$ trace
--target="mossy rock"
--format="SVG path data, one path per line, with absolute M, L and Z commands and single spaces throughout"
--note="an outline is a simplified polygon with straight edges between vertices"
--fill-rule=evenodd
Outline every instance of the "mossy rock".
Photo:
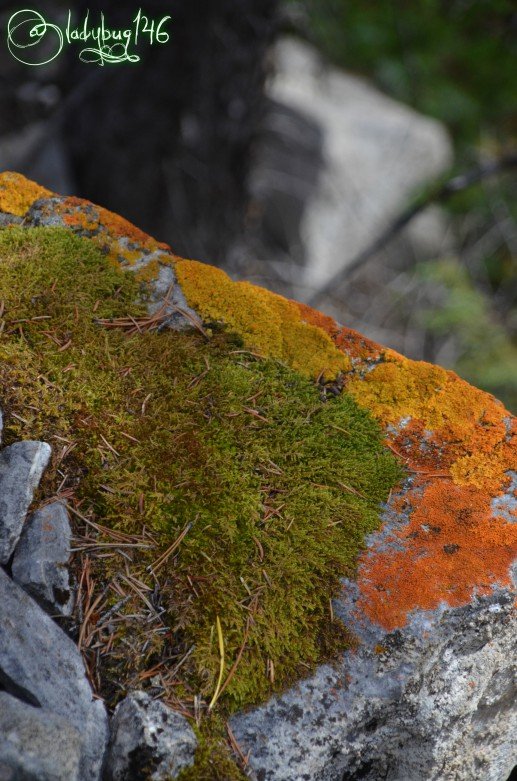
M 234 283 L 218 269 L 175 257 L 171 251 L 109 212 L 77 199 L 56 197 L 13 174 L 0 176 L 0 209 L 24 219 L 0 230 L 0 401 L 5 413 L 5 442 L 39 438 L 53 444 L 53 461 L 42 488 L 43 497 L 67 496 L 77 519 L 78 549 L 75 562 L 82 588 L 96 609 L 80 639 L 102 695 L 113 705 L 130 686 L 153 686 L 171 705 L 198 719 L 202 741 L 193 778 L 229 778 L 231 767 L 223 724 L 230 713 L 264 700 L 303 677 L 321 663 L 338 657 L 355 639 L 333 614 L 332 602 L 344 577 L 354 579 L 369 535 L 381 526 L 381 509 L 408 470 L 419 487 L 417 511 L 442 513 L 452 491 L 457 506 L 482 507 L 504 489 L 515 455 L 515 438 L 508 426 L 509 415 L 494 399 L 439 368 L 413 362 L 374 344 L 317 312 L 245 283 Z M 438 567 L 426 589 L 419 588 L 421 549 L 407 542 L 400 556 L 419 576 L 389 600 L 383 594 L 383 579 L 397 555 L 380 553 L 360 583 L 360 609 L 387 628 L 402 625 L 411 610 L 464 599 L 480 575 L 471 561 L 461 575 L 442 571 L 438 551 L 428 549 Z M 508 541 L 502 526 L 489 532 L 498 554 L 491 557 L 489 586 L 504 582 Z

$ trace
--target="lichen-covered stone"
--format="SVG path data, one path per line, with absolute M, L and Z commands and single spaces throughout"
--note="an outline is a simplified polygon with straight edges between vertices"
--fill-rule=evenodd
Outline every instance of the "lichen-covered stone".
M 138 781 L 144 777 L 150 781 L 169 781 L 177 777 L 181 770 L 193 764 L 197 741 L 194 732 L 185 718 L 151 697 L 143 691 L 135 691 L 128 695 L 117 707 L 111 720 L 111 738 L 106 763 L 106 781 Z
M 0 452 L 0 564 L 7 563 L 19 539 L 27 511 L 32 501 L 35 490 L 48 463 L 51 452 L 50 446 L 43 442 L 36 442 L 26 441 L 13 444 Z
M 69 434 L 80 388 L 99 410 L 106 399 L 142 397 L 143 409 L 165 391 L 181 422 L 162 406 L 159 429 L 133 427 L 134 406 L 109 408 L 149 471 L 142 440 L 151 435 L 164 464 L 174 451 L 174 490 L 156 481 L 149 492 L 149 521 L 168 531 L 166 506 L 191 524 L 203 517 L 207 534 L 199 536 L 195 528 L 176 565 L 181 567 L 204 540 L 204 559 L 190 559 L 213 580 L 198 603 L 191 594 L 204 588 L 197 581 L 184 604 L 201 606 L 194 622 L 180 621 L 197 631 L 193 659 L 201 660 L 199 683 L 204 692 L 215 688 L 219 658 L 214 640 L 215 617 L 222 613 L 232 679 L 224 700 L 235 709 L 265 696 L 267 675 L 272 692 L 279 684 L 273 673 L 291 656 L 302 663 L 310 632 L 294 631 L 289 615 L 299 616 L 300 593 L 307 620 L 323 608 L 322 595 L 334 595 L 329 634 L 338 636 L 339 618 L 360 643 L 353 653 L 345 641 L 337 667 L 304 668 L 305 681 L 250 713 L 234 716 L 231 723 L 244 755 L 250 750 L 249 771 L 262 781 L 307 778 L 330 781 L 360 777 L 403 781 L 408 778 L 501 779 L 511 767 L 512 673 L 510 649 L 515 593 L 512 569 L 517 557 L 517 422 L 499 402 L 442 368 L 410 360 L 370 341 L 304 305 L 288 301 L 246 283 L 235 283 L 215 268 L 175 257 L 168 249 L 108 212 L 79 200 L 40 195 L 32 184 L 22 185 L 25 239 L 11 227 L 11 247 L 21 241 L 27 258 L 38 251 L 50 266 L 54 259 L 26 228 L 44 227 L 49 243 L 66 241 L 53 225 L 91 240 L 117 268 L 135 270 L 141 298 L 155 314 L 161 301 L 202 335 L 194 347 L 185 336 L 161 334 L 154 340 L 135 340 L 125 352 L 122 340 L 99 339 L 89 320 L 68 311 L 62 298 L 55 302 L 56 312 L 65 311 L 71 342 L 64 357 L 43 348 L 44 331 L 27 324 L 39 352 L 11 342 L 5 358 L 36 367 L 67 368 L 66 393 L 45 386 L 45 399 L 56 421 L 63 413 Z M 127 387 L 111 380 L 109 395 L 92 395 L 78 332 L 110 356 L 110 364 L 135 382 Z M 102 503 L 110 523 L 124 517 L 132 530 L 137 518 L 122 497 L 140 481 L 141 469 L 124 478 L 111 469 L 112 452 L 100 447 L 106 465 L 116 477 Z M 372 467 L 373 419 L 383 433 L 383 452 L 375 455 L 384 472 L 362 484 L 357 466 L 344 458 L 347 449 Z M 90 274 L 96 259 L 91 252 L 81 270 L 104 296 L 116 286 L 107 271 Z M 106 329 L 133 326 L 134 313 L 115 306 L 101 322 Z M 236 595 L 226 561 L 238 562 L 244 552 L 248 569 L 241 571 L 242 601 Z M 339 557 L 333 575 L 343 577 L 341 593 L 323 588 L 331 553 Z M 371 527 L 353 515 L 373 502 L 377 513 L 383 497 L 384 507 Z M 62 273 L 88 313 L 95 304 L 76 288 L 64 264 Z M 407 477 L 397 488 L 387 455 L 401 466 Z M 200 360 L 186 381 L 183 371 L 191 349 Z M 241 436 L 243 415 L 252 417 L 253 441 Z M 218 512 L 209 488 L 218 485 L 218 498 L 233 497 Z M 89 454 L 101 441 L 88 433 L 81 440 Z M 257 481 L 261 491 L 259 504 L 243 478 Z M 346 410 L 349 419 L 326 419 L 329 410 Z M 96 486 L 96 462 L 89 461 L 89 487 Z M 346 495 L 355 506 L 329 513 Z M 221 471 L 222 452 L 239 470 Z M 222 327 L 230 340 L 213 352 Z M 130 308 L 130 289 L 121 285 L 121 301 Z M 177 485 L 189 494 L 189 501 L 176 502 Z M 12 178 L 0 178 L 7 203 Z M 318 571 L 326 574 L 313 589 L 310 579 Z M 36 392 L 25 376 L 20 381 L 28 394 Z M 301 452 L 300 443 L 310 434 L 311 449 Z M 16 385 L 5 386 L 16 407 Z M 325 537 L 343 524 L 343 536 Z M 339 396 L 337 407 L 321 402 Z M 318 473 L 303 471 L 309 462 Z M 94 368 L 105 379 L 104 365 Z M 252 615 L 243 618 L 241 604 Z
M 26 521 L 13 557 L 12 568 L 13 579 L 21 586 L 52 615 L 70 615 L 73 604 L 67 565 L 70 555 L 70 545 L 71 531 L 66 507 L 62 503 L 56 502 L 47 505 L 33 513 Z
M 56 443 L 72 456 L 58 463 L 58 453 L 45 480 L 51 496 L 62 484 L 62 473 L 82 474 L 75 495 L 95 508 L 98 522 L 138 536 L 146 523 L 157 543 L 134 551 L 135 576 L 148 582 L 153 563 L 187 527 L 188 534 L 178 556 L 163 570 L 187 584 L 179 593 L 173 581 L 162 584 L 162 598 L 181 623 L 179 642 L 195 649 L 189 659 L 189 683 L 208 696 L 218 682 L 217 650 L 211 639 L 216 614 L 223 617 L 228 659 L 237 656 L 249 620 L 242 601 L 262 599 L 254 617 L 254 643 L 225 691 L 225 702 L 242 703 L 261 700 L 271 691 L 271 677 L 262 673 L 272 658 L 276 686 L 297 678 L 300 664 L 313 665 L 349 642 L 345 631 L 330 621 L 329 598 L 339 588 L 339 577 L 353 571 L 365 535 L 379 525 L 379 506 L 402 473 L 394 455 L 383 446 L 379 424 L 347 395 L 339 392 L 339 382 L 322 385 L 273 359 L 250 354 L 239 339 L 218 326 L 202 331 L 146 330 L 150 322 L 134 276 L 113 266 L 93 243 L 60 227 L 28 228 L 0 231 L 0 297 L 9 313 L 0 345 L 0 376 L 10 411 L 8 437 L 37 436 Z M 121 562 L 94 556 L 95 580 L 107 583 L 116 578 Z M 118 625 L 111 645 L 116 654 L 125 655 L 125 638 Z M 153 638 L 153 653 L 168 655 L 166 634 Z M 138 631 L 141 647 L 149 647 L 146 623 Z M 132 665 L 145 665 L 145 655 L 136 654 L 128 666 L 128 683 Z M 25 341 L 17 339 L 19 319 L 24 320 Z M 204 578 L 192 592 L 189 583 L 201 572 Z M 121 685 L 117 669 L 105 677 Z M 136 332 L 127 336 L 124 324 Z

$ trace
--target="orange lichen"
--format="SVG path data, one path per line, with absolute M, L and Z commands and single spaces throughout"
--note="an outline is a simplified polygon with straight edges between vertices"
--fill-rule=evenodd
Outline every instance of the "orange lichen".
M 14 172 L 4 172 L 0 174 L 0 211 L 18 216 L 24 216 L 32 204 L 38 199 L 50 197 L 52 193 L 39 185 Z
M 436 609 L 442 602 L 454 607 L 468 603 L 474 594 L 487 594 L 496 586 L 510 586 L 509 569 L 517 553 L 517 526 L 496 515 L 491 508 L 492 499 L 501 494 L 508 483 L 508 471 L 517 469 L 517 425 L 503 406 L 490 395 L 472 387 L 452 373 L 422 362 L 413 362 L 393 354 L 363 376 L 354 375 L 347 387 L 359 404 L 366 407 L 387 427 L 388 443 L 416 475 L 413 487 L 405 492 L 403 501 L 412 503 L 408 525 L 392 533 L 393 540 L 404 545 L 374 547 L 362 559 L 358 578 L 361 595 L 358 606 L 363 613 L 389 630 L 405 624 L 412 609 Z
M 6 172 L 0 175 L 0 210 L 18 216 L 26 216 L 28 211 L 35 202 L 41 200 L 37 208 L 37 223 L 45 225 L 47 217 L 50 224 L 61 225 L 93 241 L 115 262 L 131 266 L 157 251 L 162 252 L 165 256 L 171 252 L 169 246 L 157 241 L 117 214 L 79 198 L 58 196 L 17 173 Z M 150 281 L 158 275 L 159 267 L 157 263 L 153 263 L 145 276 L 146 281 Z
M 405 624 L 409 612 L 414 609 L 433 610 L 443 601 L 452 607 L 470 602 L 474 593 L 481 595 L 490 593 L 494 586 L 511 586 L 510 567 L 517 554 L 517 526 L 493 515 L 490 496 L 484 490 L 471 486 L 456 486 L 451 481 L 436 479 L 426 484 L 420 497 L 415 502 L 408 525 L 392 532 L 392 540 L 400 545 L 389 546 L 364 556 L 359 575 L 361 594 L 357 609 L 390 631 Z
M 315 377 L 322 373 L 329 379 L 351 367 L 348 358 L 336 348 L 328 334 L 320 327 L 307 322 L 302 317 L 297 304 L 247 282 L 234 282 L 220 269 L 194 261 L 178 259 L 174 262 L 176 274 L 189 305 L 199 313 L 205 321 L 223 323 L 240 336 L 248 348 L 266 356 L 283 360 L 292 368 L 307 376 Z
M 297 305 L 304 320 L 326 331 L 337 347 L 355 361 L 376 361 L 385 355 L 398 355 L 392 351 L 382 347 L 356 331 L 339 325 L 334 319 L 304 304 L 297 302 Z

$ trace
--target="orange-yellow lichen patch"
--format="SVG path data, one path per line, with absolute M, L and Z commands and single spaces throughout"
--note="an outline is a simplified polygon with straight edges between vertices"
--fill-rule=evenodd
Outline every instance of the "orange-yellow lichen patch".
M 18 216 L 24 216 L 32 204 L 38 199 L 43 198 L 50 197 L 52 193 L 39 185 L 14 172 L 4 172 L 0 174 L 0 211 Z
M 453 373 L 426 363 L 394 358 L 376 367 L 364 377 L 354 377 L 346 388 L 361 405 L 367 407 L 382 423 L 396 425 L 406 418 L 410 419 L 409 425 L 389 437 L 397 449 L 408 461 L 409 466 L 417 469 L 449 469 L 451 476 L 456 484 L 472 485 L 494 493 L 499 490 L 506 471 L 516 467 L 516 445 L 515 434 L 508 430 L 509 413 L 490 395 L 471 386 Z M 429 434 L 424 448 L 422 437 L 427 430 Z
M 157 249 L 169 250 L 168 245 L 157 241 L 125 219 L 114 213 L 102 207 L 94 206 L 88 202 L 74 197 L 69 197 L 61 200 L 58 204 L 54 205 L 54 209 L 58 215 L 62 215 L 64 224 L 74 230 L 82 229 L 92 230 L 92 220 L 97 227 L 104 228 L 108 235 L 117 239 L 123 238 L 135 245 L 153 251 Z M 89 207 L 86 211 L 85 206 Z
M 359 572 L 360 608 L 368 617 L 390 630 L 405 624 L 409 613 L 417 609 L 431 610 L 443 603 L 453 606 L 469 603 L 474 593 L 488 594 L 494 586 L 509 586 L 509 568 L 517 553 L 517 526 L 495 515 L 491 507 L 492 499 L 503 491 L 508 482 L 507 471 L 517 468 L 517 426 L 503 406 L 490 395 L 472 387 L 452 373 L 422 362 L 413 362 L 393 355 L 363 376 L 354 376 L 347 387 L 359 404 L 368 408 L 387 428 L 389 444 L 416 474 L 416 483 L 403 500 L 413 504 L 408 525 L 393 533 L 393 538 L 403 545 L 372 549 L 364 558 Z
M 446 400 L 447 372 L 442 368 L 421 362 L 411 362 L 406 360 L 383 362 L 364 377 L 352 379 L 347 388 L 354 396 L 361 396 L 362 403 L 372 411 L 376 417 L 384 422 L 396 423 L 406 415 L 419 419 L 429 428 L 433 429 L 444 423 L 445 412 L 442 405 Z
M 266 356 L 283 360 L 292 368 L 307 376 L 317 377 L 322 371 L 328 379 L 351 367 L 346 355 L 336 348 L 328 334 L 320 327 L 307 322 L 302 316 L 297 304 L 247 282 L 233 282 L 222 270 L 194 261 L 176 259 L 175 264 L 176 275 L 189 305 L 199 313 L 205 321 L 222 322 L 240 336 L 248 348 Z
M 411 468 L 429 473 L 444 472 L 448 474 L 451 466 L 457 456 L 459 451 L 451 446 L 447 446 L 443 439 L 436 436 L 435 432 L 427 430 L 423 421 L 416 419 L 412 419 L 389 433 L 389 441 L 391 449 L 408 463 Z
M 436 479 L 428 481 L 411 512 L 409 524 L 393 532 L 393 541 L 403 544 L 391 546 L 364 556 L 360 569 L 359 580 L 361 594 L 357 609 L 388 630 L 392 630 L 405 624 L 409 612 L 414 609 L 432 610 L 444 602 L 453 607 L 468 603 L 475 593 L 479 595 L 489 594 L 495 586 L 511 586 L 510 567 L 517 554 L 517 526 L 493 515 L 490 496 L 484 490 L 471 486 L 456 486 L 450 480 Z
M 332 318 L 304 304 L 296 302 L 304 321 L 320 328 L 328 333 L 335 345 L 354 361 L 378 361 L 383 355 L 398 356 L 394 352 L 381 346 L 354 330 L 341 326 Z
M 7 172 L 0 175 L 0 210 L 19 216 L 25 216 L 34 203 L 41 200 L 37 207 L 35 218 L 36 224 L 62 225 L 81 235 L 91 239 L 114 261 L 130 266 L 140 261 L 153 252 L 160 251 L 165 255 L 171 252 L 169 246 L 157 241 L 120 216 L 104 208 L 78 198 L 57 196 L 48 190 L 18 174 Z M 157 264 L 153 264 L 146 276 L 146 280 L 154 279 L 152 272 L 157 276 L 159 271 Z

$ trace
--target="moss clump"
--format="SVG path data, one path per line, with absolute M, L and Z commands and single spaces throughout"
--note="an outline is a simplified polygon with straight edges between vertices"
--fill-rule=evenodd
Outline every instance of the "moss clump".
M 330 617 L 329 600 L 338 590 L 341 576 L 352 575 L 365 535 L 379 526 L 378 508 L 400 476 L 400 466 L 383 444 L 379 425 L 346 394 L 325 403 L 317 385 L 274 360 L 260 360 L 238 348 L 230 335 L 216 331 L 209 341 L 197 333 L 149 332 L 129 336 L 121 330 L 105 328 L 108 318 L 144 316 L 136 279 L 115 269 L 92 243 L 60 228 L 30 229 L 9 228 L 0 231 L 0 292 L 4 324 L 0 339 L 0 387 L 6 422 L 5 441 L 39 437 L 54 444 L 53 464 L 46 478 L 45 493 L 68 490 L 82 513 L 120 534 L 141 535 L 146 528 L 148 546 L 91 556 L 91 569 L 106 608 L 120 599 L 120 574 L 133 579 L 165 609 L 158 626 L 138 621 L 139 591 L 127 590 L 134 599 L 118 612 L 127 617 L 110 628 L 109 651 L 99 657 L 101 691 L 113 702 L 125 687 L 146 679 L 146 671 L 166 658 L 183 663 L 170 685 L 169 700 L 189 711 L 195 696 L 210 700 L 220 671 L 215 619 L 220 617 L 226 649 L 225 679 L 238 662 L 217 706 L 223 714 L 262 699 L 300 676 L 347 644 L 346 630 Z M 148 569 L 185 529 L 185 536 L 154 577 Z M 106 630 L 100 627 L 94 641 L 102 643 Z

